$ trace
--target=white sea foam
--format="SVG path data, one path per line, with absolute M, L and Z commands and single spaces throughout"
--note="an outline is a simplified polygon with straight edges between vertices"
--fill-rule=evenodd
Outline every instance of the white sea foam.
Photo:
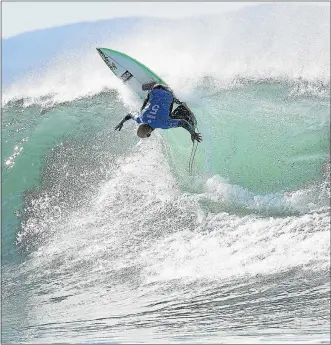
M 117 49 L 141 61 L 166 80 L 179 95 L 188 99 L 192 98 L 191 91 L 201 84 L 201 78 L 212 77 L 217 81 L 218 87 L 229 87 L 234 79 L 241 78 L 266 79 L 305 80 L 309 82 L 320 82 L 327 85 L 330 81 L 330 48 L 329 35 L 330 27 L 328 9 L 320 7 L 279 4 L 271 4 L 254 7 L 218 16 L 209 16 L 171 21 L 144 20 L 131 33 L 121 37 L 87 43 L 82 47 L 76 47 L 74 42 L 72 51 L 61 54 L 48 62 L 43 72 L 33 73 L 12 85 L 4 92 L 3 99 L 4 103 L 14 99 L 25 98 L 26 105 L 41 101 L 42 96 L 50 95 L 52 100 L 47 103 L 69 101 L 77 98 L 96 94 L 107 88 L 123 89 L 120 82 L 114 77 L 97 54 L 95 45 Z
M 306 200 L 310 192 L 299 191 L 291 194 L 258 196 L 241 188 L 224 183 L 219 177 L 214 177 L 206 181 L 205 192 L 198 194 L 183 193 L 174 177 L 166 160 L 161 151 L 162 138 L 158 136 L 148 143 L 142 142 L 136 146 L 133 153 L 119 159 L 118 166 L 107 183 L 102 185 L 98 193 L 93 197 L 90 208 L 75 211 L 69 218 L 45 219 L 30 219 L 19 237 L 19 243 L 23 243 L 34 232 L 46 231 L 45 242 L 32 255 L 31 268 L 41 265 L 45 268 L 37 271 L 44 275 L 43 270 L 53 269 L 53 262 L 59 254 L 70 270 L 83 261 L 98 273 L 102 267 L 103 275 L 108 271 L 139 265 L 143 269 L 141 278 L 147 283 L 163 280 L 182 279 L 194 280 L 199 279 L 228 279 L 242 276 L 275 273 L 297 267 L 303 267 L 313 269 L 326 269 L 329 265 L 330 234 L 328 229 L 329 215 L 328 210 L 323 207 L 316 211 Z M 251 211 L 245 215 L 222 211 L 218 212 L 208 210 L 201 203 L 206 197 L 221 204 L 231 204 L 234 211 L 236 204 Z M 260 215 L 266 211 L 275 212 L 301 211 L 302 214 L 279 217 Z M 36 200 L 36 207 L 47 208 L 47 199 Z M 311 213 L 303 214 L 310 205 Z

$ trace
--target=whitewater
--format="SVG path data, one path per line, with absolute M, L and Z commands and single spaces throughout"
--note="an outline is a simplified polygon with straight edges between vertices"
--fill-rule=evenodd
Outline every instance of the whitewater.
M 3 71 L 12 77 L 4 82 L 2 100 L 2 343 L 9 343 L 276 343 L 328 343 L 330 337 L 330 8 L 271 3 L 224 14 L 176 20 L 153 18 L 127 18 L 85 24 L 74 37 L 74 25 L 34 32 L 3 40 Z M 148 140 L 138 140 L 134 121 L 126 123 L 120 133 L 113 129 L 126 114 L 139 109 L 141 101 L 113 76 L 96 51 L 96 47 L 106 47 L 126 53 L 149 67 L 170 85 L 178 98 L 186 101 L 196 116 L 203 141 L 198 147 L 192 175 L 187 171 L 192 144 L 185 129 L 156 130 Z M 18 41 L 35 49 L 34 59 L 20 75 L 9 62 L 23 65 L 29 58 L 13 54 Z M 61 31 L 61 38 L 52 46 L 51 33 Z M 47 56 L 45 46 L 52 48 Z

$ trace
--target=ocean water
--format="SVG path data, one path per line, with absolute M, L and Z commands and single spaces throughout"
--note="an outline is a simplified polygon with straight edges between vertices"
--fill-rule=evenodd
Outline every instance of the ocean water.
M 330 339 L 330 17 L 328 8 L 276 4 L 259 6 L 223 15 L 173 21 L 151 19 L 117 22 L 119 34 L 109 38 L 102 32 L 88 41 L 65 49 L 42 63 L 30 64 L 27 74 L 12 76 L 3 93 L 2 140 L 2 343 L 47 343 L 64 342 L 87 343 L 327 343 Z M 139 140 L 135 134 L 136 124 L 127 122 L 120 133 L 113 130 L 124 115 L 139 108 L 141 101 L 112 76 L 94 48 L 102 46 L 120 50 L 142 61 L 171 85 L 179 98 L 185 100 L 196 115 L 203 142 L 198 147 L 192 175 L 187 171 L 192 144 L 184 129 L 158 130 L 147 140 Z

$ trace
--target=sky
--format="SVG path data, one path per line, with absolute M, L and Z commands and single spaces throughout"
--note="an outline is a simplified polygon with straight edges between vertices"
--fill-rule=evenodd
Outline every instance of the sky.
M 192 16 L 196 16 L 200 14 L 213 14 L 236 10 L 249 6 L 255 6 L 264 3 L 269 3 L 278 4 L 272 1 L 266 2 L 162 2 L 2 2 L 2 37 L 7 38 L 25 32 L 29 31 L 85 21 L 93 21 L 118 17 L 139 16 L 149 16 L 174 18 Z M 328 2 L 318 3 L 323 6 L 331 6 Z

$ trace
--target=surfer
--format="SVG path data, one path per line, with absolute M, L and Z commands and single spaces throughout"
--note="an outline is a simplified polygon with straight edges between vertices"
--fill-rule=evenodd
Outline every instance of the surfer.
M 195 132 L 194 126 L 190 120 L 189 114 L 190 112 L 185 103 L 181 102 L 175 98 L 171 90 L 167 86 L 160 84 L 155 84 L 152 88 L 144 102 L 139 113 L 135 115 L 130 114 L 126 115 L 123 119 L 115 128 L 115 130 L 121 130 L 125 121 L 132 119 L 141 125 L 138 127 L 137 134 L 140 138 L 145 138 L 149 137 L 155 128 L 167 129 L 181 127 L 185 129 L 190 133 L 192 141 L 202 142 L 201 134 Z M 172 113 L 173 103 L 181 105 Z

